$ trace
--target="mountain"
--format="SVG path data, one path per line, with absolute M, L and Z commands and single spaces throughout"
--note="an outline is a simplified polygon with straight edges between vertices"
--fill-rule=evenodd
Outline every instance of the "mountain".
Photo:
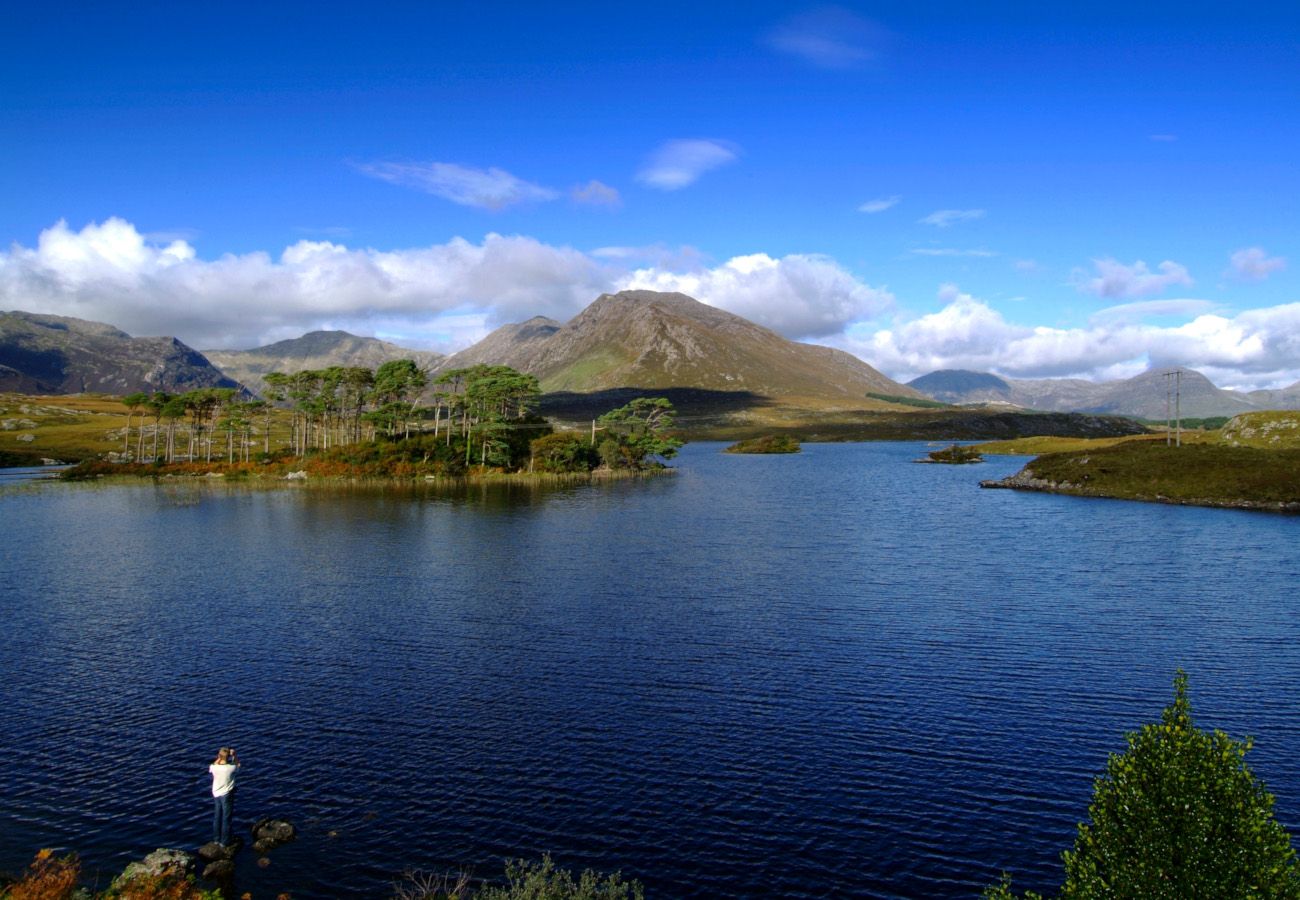
M 239 387 L 198 352 L 172 337 L 133 337 L 109 325 L 75 318 L 12 311 L 0 313 L 0 390 L 36 394 L 66 394 L 92 392 L 120 395 L 141 391 L 152 392 L 162 390 L 174 393 L 205 387 Z
M 1012 387 L 1007 381 L 993 374 L 963 370 L 938 370 L 910 381 L 907 385 L 938 401 L 957 404 L 980 402 L 1011 402 Z
M 650 389 L 688 388 L 826 405 L 868 406 L 868 392 L 917 397 L 919 393 L 890 379 L 857 358 L 840 350 L 790 341 L 759 325 L 681 294 L 646 291 L 627 291 L 602 295 L 565 325 L 539 318 L 498 329 L 474 347 L 448 358 L 442 368 L 456 368 L 478 362 L 504 364 L 538 376 L 545 391 L 585 393 L 630 387 Z
M 312 331 L 298 338 L 286 340 L 250 350 L 208 350 L 203 353 L 227 375 L 259 394 L 265 386 L 262 376 L 273 371 L 289 373 L 310 369 L 324 369 L 332 366 L 376 368 L 385 362 L 398 359 L 411 359 L 424 369 L 434 369 L 444 360 L 443 355 L 431 352 L 412 350 L 373 338 L 361 337 L 342 331 Z
M 446 358 L 440 369 L 459 369 L 481 364 L 488 365 L 500 364 L 509 365 L 522 371 L 529 371 L 540 357 L 542 348 L 553 335 L 563 327 L 561 323 L 543 316 L 536 316 L 522 323 L 507 324 L 495 330 L 477 343 Z M 502 360 L 513 360 L 507 363 Z
M 1300 381 L 1285 388 L 1274 390 L 1261 390 L 1249 392 L 1246 396 L 1261 409 L 1272 410 L 1300 410 Z
M 1166 369 L 1153 369 L 1129 379 L 1099 383 L 1078 379 L 1004 379 L 993 374 L 954 370 L 932 372 L 907 383 L 937 400 L 960 404 L 1008 404 L 1028 409 L 1108 414 L 1158 420 L 1165 419 L 1167 391 L 1174 387 L 1165 377 Z M 1178 404 L 1183 417 L 1229 416 L 1259 408 L 1254 397 L 1218 388 L 1202 374 L 1190 369 L 1182 369 Z
M 1094 405 L 1079 411 L 1129 415 L 1150 420 L 1163 420 L 1174 411 L 1174 379 L 1165 377 L 1166 369 L 1153 369 L 1129 379 L 1108 383 Z M 1255 405 L 1244 395 L 1216 387 L 1207 377 L 1192 369 L 1182 369 L 1177 388 L 1177 406 L 1183 417 L 1198 417 L 1231 416 L 1256 409 Z

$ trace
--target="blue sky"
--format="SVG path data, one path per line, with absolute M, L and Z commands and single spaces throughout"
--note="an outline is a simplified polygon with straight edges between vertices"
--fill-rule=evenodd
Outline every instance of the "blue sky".
M 1300 380 L 1300 123 L 1300 14 L 1276 4 L 950 4 L 944 3 L 563 5 L 476 3 L 351 5 L 91 5 L 61 13 L 10 7 L 0 44 L 0 306 L 107 320 L 136 334 L 173 333 L 199 347 L 251 346 L 327 326 L 425 347 L 456 350 L 497 325 L 539 313 L 565 320 L 602 291 L 634 286 L 680 289 L 794 337 L 844 347 L 896 378 L 944 367 L 991 369 L 1014 376 L 1118 377 L 1154 365 L 1191 365 L 1234 387 L 1278 386 Z

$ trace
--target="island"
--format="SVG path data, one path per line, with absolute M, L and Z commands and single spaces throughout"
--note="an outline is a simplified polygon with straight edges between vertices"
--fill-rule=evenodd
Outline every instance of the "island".
M 739 441 L 725 448 L 724 452 L 735 454 L 788 454 L 801 452 L 801 444 L 797 438 L 788 434 L 773 434 Z

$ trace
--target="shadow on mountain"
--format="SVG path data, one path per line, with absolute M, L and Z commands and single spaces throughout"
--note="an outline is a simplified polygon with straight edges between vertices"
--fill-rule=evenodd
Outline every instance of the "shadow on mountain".
M 690 388 L 642 388 L 624 387 L 584 393 L 562 391 L 543 395 L 540 405 L 541 414 L 558 419 L 577 420 L 592 419 L 626 404 L 639 397 L 665 397 L 672 402 L 680 418 L 691 418 L 695 419 L 726 415 L 744 410 L 775 405 L 770 397 L 747 391 L 724 391 Z

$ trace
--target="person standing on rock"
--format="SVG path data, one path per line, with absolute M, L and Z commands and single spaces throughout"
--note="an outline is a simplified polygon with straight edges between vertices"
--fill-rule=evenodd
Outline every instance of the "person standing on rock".
M 213 841 L 225 846 L 231 844 L 231 825 L 234 805 L 235 779 L 240 766 L 234 748 L 221 747 L 213 763 L 209 767 L 209 771 L 212 776 L 212 793 L 214 800 Z

